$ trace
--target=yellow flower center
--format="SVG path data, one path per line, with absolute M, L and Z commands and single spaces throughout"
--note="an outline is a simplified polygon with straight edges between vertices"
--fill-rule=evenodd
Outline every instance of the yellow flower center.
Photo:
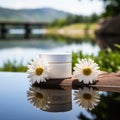
M 43 72 L 43 68 L 39 67 L 35 69 L 37 70 L 35 71 L 36 75 L 41 75 Z
M 87 76 L 89 76 L 92 72 L 93 71 L 89 68 L 84 68 L 83 70 L 83 74 Z
M 87 93 L 86 93 L 83 95 L 84 99 L 89 100 L 93 97 L 89 94 Z
M 43 99 L 43 95 L 41 93 L 37 92 L 35 94 L 36 98 L 41 99 Z

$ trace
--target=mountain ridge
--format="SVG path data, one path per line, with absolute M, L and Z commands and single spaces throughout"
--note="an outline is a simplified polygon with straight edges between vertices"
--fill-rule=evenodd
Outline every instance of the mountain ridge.
M 22 21 L 35 22 L 52 22 L 57 19 L 64 19 L 69 15 L 73 15 L 73 14 L 59 10 L 58 10 L 51 8 L 43 8 L 27 9 L 19 9 L 15 10 L 17 9 L 6 8 L 0 7 L 0 21 L 17 21 L 24 22 Z

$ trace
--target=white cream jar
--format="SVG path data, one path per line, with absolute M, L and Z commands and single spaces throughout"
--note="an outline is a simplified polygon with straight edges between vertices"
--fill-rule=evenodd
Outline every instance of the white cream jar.
M 72 58 L 72 54 L 70 53 L 42 53 L 44 54 L 39 54 L 39 56 L 43 59 L 44 59 L 49 63 L 50 69 L 49 78 L 52 79 L 62 79 L 71 77 L 72 71 L 72 63 L 71 65 Z

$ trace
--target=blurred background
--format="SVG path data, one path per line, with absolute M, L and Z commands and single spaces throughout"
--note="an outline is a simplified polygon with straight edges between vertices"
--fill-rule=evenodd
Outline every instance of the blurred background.
M 114 71 L 120 68 L 119 63 L 115 58 L 115 56 L 119 58 L 118 53 L 120 46 L 119 47 L 120 42 L 119 38 L 120 32 L 120 15 L 119 17 L 120 11 L 120 0 L 46 0 L 42 1 L 38 0 L 24 0 L 26 1 L 18 0 L 1 0 L 0 3 L 0 71 L 26 71 L 26 66 L 30 60 L 40 53 L 49 52 L 73 52 L 73 66 L 77 61 L 76 57 L 80 57 L 80 58 L 88 56 L 91 57 L 101 64 L 101 70 Z M 106 55 L 105 51 L 109 52 L 108 57 L 104 60 L 103 60 Z
M 56 53 L 72 52 L 72 62 L 73 68 L 78 58 L 82 58 L 87 57 L 94 59 L 96 63 L 98 63 L 100 67 L 100 70 L 111 72 L 120 70 L 120 0 L 0 0 L 0 71 L 21 72 L 25 72 L 27 69 L 27 65 L 29 61 L 35 57 L 40 53 L 45 53 L 58 52 Z M 115 93 L 109 93 L 105 92 L 105 94 L 101 94 L 101 101 L 97 108 L 87 112 L 93 117 L 91 119 L 83 113 L 85 112 L 80 112 L 79 116 L 77 116 L 78 119 L 87 120 L 119 120 L 119 114 L 120 98 L 119 94 Z

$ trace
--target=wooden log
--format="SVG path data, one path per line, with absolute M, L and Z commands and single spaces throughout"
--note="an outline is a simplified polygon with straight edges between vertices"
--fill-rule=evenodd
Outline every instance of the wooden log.
M 103 91 L 118 92 L 120 92 L 120 71 L 119 71 L 115 73 L 110 73 L 102 74 L 99 76 L 98 77 L 98 82 L 94 85 L 90 85 L 90 86 L 98 88 L 98 90 Z
M 110 73 L 102 74 L 98 76 L 98 82 L 94 85 L 91 86 L 103 87 L 107 87 L 105 86 L 110 87 L 120 87 L 120 72 L 118 73 Z
M 120 92 L 120 71 L 119 71 L 115 73 L 108 73 L 100 74 L 97 79 L 97 81 L 92 84 L 83 84 L 83 82 L 80 82 L 76 79 L 69 78 L 67 79 L 53 79 L 47 80 L 47 82 L 42 83 L 38 84 L 38 83 L 33 84 L 33 86 L 36 86 L 50 88 L 71 88 L 76 89 L 82 87 L 94 87 L 101 91 L 107 91 Z

